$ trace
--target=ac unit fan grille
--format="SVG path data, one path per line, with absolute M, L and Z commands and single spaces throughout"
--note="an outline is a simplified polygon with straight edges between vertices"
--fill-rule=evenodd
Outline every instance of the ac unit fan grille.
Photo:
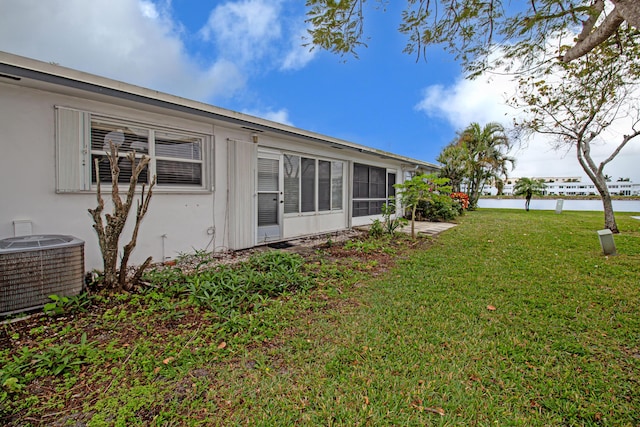
M 70 296 L 77 295 L 82 291 L 84 283 L 84 243 L 76 238 L 74 246 L 58 247 L 52 247 L 38 250 L 14 251 L 6 253 L 0 252 L 0 315 L 6 315 L 41 307 L 50 301 L 49 295 Z

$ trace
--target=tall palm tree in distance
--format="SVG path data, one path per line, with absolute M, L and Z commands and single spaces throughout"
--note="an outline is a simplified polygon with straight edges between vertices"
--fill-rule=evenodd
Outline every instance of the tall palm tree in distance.
M 475 209 L 484 186 L 489 180 L 507 177 L 509 166 L 513 167 L 515 159 L 507 154 L 511 147 L 510 143 L 503 126 L 494 122 L 487 123 L 483 128 L 479 123 L 472 123 L 460 133 L 456 145 L 464 147 L 466 154 L 466 166 L 465 181 L 470 203 L 470 209 Z
M 468 157 L 466 147 L 457 144 L 456 140 L 445 147 L 436 159 L 442 166 L 438 174 L 439 177 L 448 178 L 453 192 L 461 192 L 461 185 L 466 177 L 467 165 L 467 161 Z
M 543 179 L 536 179 L 524 177 L 518 180 L 514 187 L 513 195 L 518 196 L 524 195 L 526 200 L 525 205 L 525 210 L 529 212 L 530 201 L 533 195 L 542 195 L 546 186 Z

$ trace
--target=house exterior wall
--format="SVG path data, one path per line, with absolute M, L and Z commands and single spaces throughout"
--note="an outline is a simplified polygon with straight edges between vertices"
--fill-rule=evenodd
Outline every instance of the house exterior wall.
M 0 128 L 2 132 L 2 154 L 0 158 L 0 186 L 2 197 L 0 205 L 0 238 L 12 237 L 14 233 L 14 221 L 26 220 L 31 222 L 33 234 L 69 234 L 85 241 L 85 261 L 87 269 L 101 268 L 101 258 L 96 234 L 92 227 L 93 221 L 87 210 L 97 205 L 95 192 L 56 193 L 55 105 L 63 105 L 113 115 L 199 131 L 212 134 L 212 126 L 100 102 L 0 83 Z M 223 229 L 223 224 L 215 224 L 214 216 L 226 210 L 224 197 L 218 197 L 215 191 L 205 191 L 185 193 L 168 193 L 158 190 L 153 195 L 148 213 L 141 226 L 138 244 L 133 254 L 132 263 L 140 263 L 148 256 L 159 262 L 164 257 L 170 258 L 199 249 L 223 246 L 222 234 L 215 231 Z M 226 176 L 220 170 L 216 170 L 216 180 L 226 186 Z M 123 234 L 123 240 L 130 236 L 133 222 L 131 217 Z M 103 191 L 107 213 L 111 208 L 109 202 L 110 192 Z
M 202 189 L 155 187 L 148 212 L 141 225 L 136 248 L 130 261 L 134 265 L 152 255 L 154 262 L 164 261 L 195 250 L 215 251 L 245 249 L 257 244 L 257 159 L 261 150 L 276 156 L 293 155 L 343 163 L 342 208 L 323 212 L 282 214 L 281 240 L 330 232 L 371 223 L 376 216 L 352 217 L 352 200 L 353 164 L 359 163 L 381 168 L 396 174 L 399 183 L 405 175 L 403 159 L 394 159 L 346 146 L 340 148 L 333 140 L 329 143 L 287 132 L 259 133 L 257 143 L 253 141 L 251 129 L 206 117 L 98 93 L 88 93 L 76 88 L 38 82 L 26 84 L 0 81 L 0 131 L 2 153 L 0 157 L 0 239 L 23 233 L 72 235 L 85 241 L 85 266 L 87 270 L 102 268 L 102 260 L 92 218 L 87 210 L 97 205 L 95 186 L 87 190 L 61 191 L 58 178 L 62 175 L 71 182 L 76 175 L 66 173 L 56 138 L 60 125 L 56 113 L 60 108 L 69 109 L 171 129 L 197 133 L 205 136 L 204 164 L 206 179 Z M 134 223 L 135 205 L 122 236 L 121 246 L 128 242 Z M 110 188 L 103 186 L 106 213 L 111 211 Z M 125 194 L 127 185 L 120 184 L 120 192 Z

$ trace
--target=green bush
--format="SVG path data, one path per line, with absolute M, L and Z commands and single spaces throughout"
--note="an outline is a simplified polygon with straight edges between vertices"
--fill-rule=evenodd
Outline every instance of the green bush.
M 416 217 L 421 220 L 436 221 L 450 221 L 456 218 L 461 213 L 458 207 L 454 205 L 455 202 L 447 195 L 433 194 L 430 201 L 423 201 L 419 202 Z
M 373 237 L 374 238 L 380 238 L 384 234 L 384 230 L 382 222 L 378 219 L 374 219 L 369 229 L 369 236 Z

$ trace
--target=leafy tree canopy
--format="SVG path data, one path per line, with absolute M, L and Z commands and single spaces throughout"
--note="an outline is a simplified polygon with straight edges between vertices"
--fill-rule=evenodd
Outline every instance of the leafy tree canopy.
M 475 121 L 462 131 L 454 142 L 443 149 L 437 160 L 443 164 L 439 175 L 449 178 L 458 186 L 463 182 L 469 195 L 470 209 L 475 209 L 481 193 L 486 182 L 507 176 L 509 167 L 514 165 L 515 159 L 507 155 L 511 145 L 504 128 L 501 124 L 492 122 L 482 126 Z
M 586 174 L 594 184 L 604 203 L 605 227 L 617 234 L 618 231 L 604 168 L 619 155 L 626 145 L 640 136 L 640 107 L 637 102 L 640 89 L 636 80 L 640 74 L 640 56 L 632 57 L 625 54 L 613 55 L 614 46 L 600 45 L 584 57 L 569 63 L 556 64 L 553 74 L 549 74 L 546 79 L 531 76 L 520 79 L 519 96 L 514 104 L 523 108 L 524 116 L 515 121 L 516 128 L 526 134 L 543 134 L 551 138 L 559 147 L 563 146 L 575 150 L 577 160 Z M 599 161 L 593 156 L 592 146 L 603 142 L 612 148 L 609 156 Z
M 404 52 L 421 56 L 430 45 L 441 45 L 458 59 L 469 74 L 474 76 L 489 68 L 517 65 L 520 69 L 529 69 L 549 59 L 549 42 L 556 46 L 552 55 L 566 63 L 581 57 L 603 43 L 619 46 L 620 50 L 640 40 L 640 2 L 636 0 L 535 0 L 516 2 L 497 0 L 407 0 L 399 30 L 409 38 Z M 364 45 L 365 0 L 307 0 L 307 21 L 310 25 L 311 44 L 335 53 L 357 55 L 356 49 Z M 386 0 L 375 0 L 379 6 L 386 6 Z M 497 46 L 501 51 L 501 55 L 493 55 Z

